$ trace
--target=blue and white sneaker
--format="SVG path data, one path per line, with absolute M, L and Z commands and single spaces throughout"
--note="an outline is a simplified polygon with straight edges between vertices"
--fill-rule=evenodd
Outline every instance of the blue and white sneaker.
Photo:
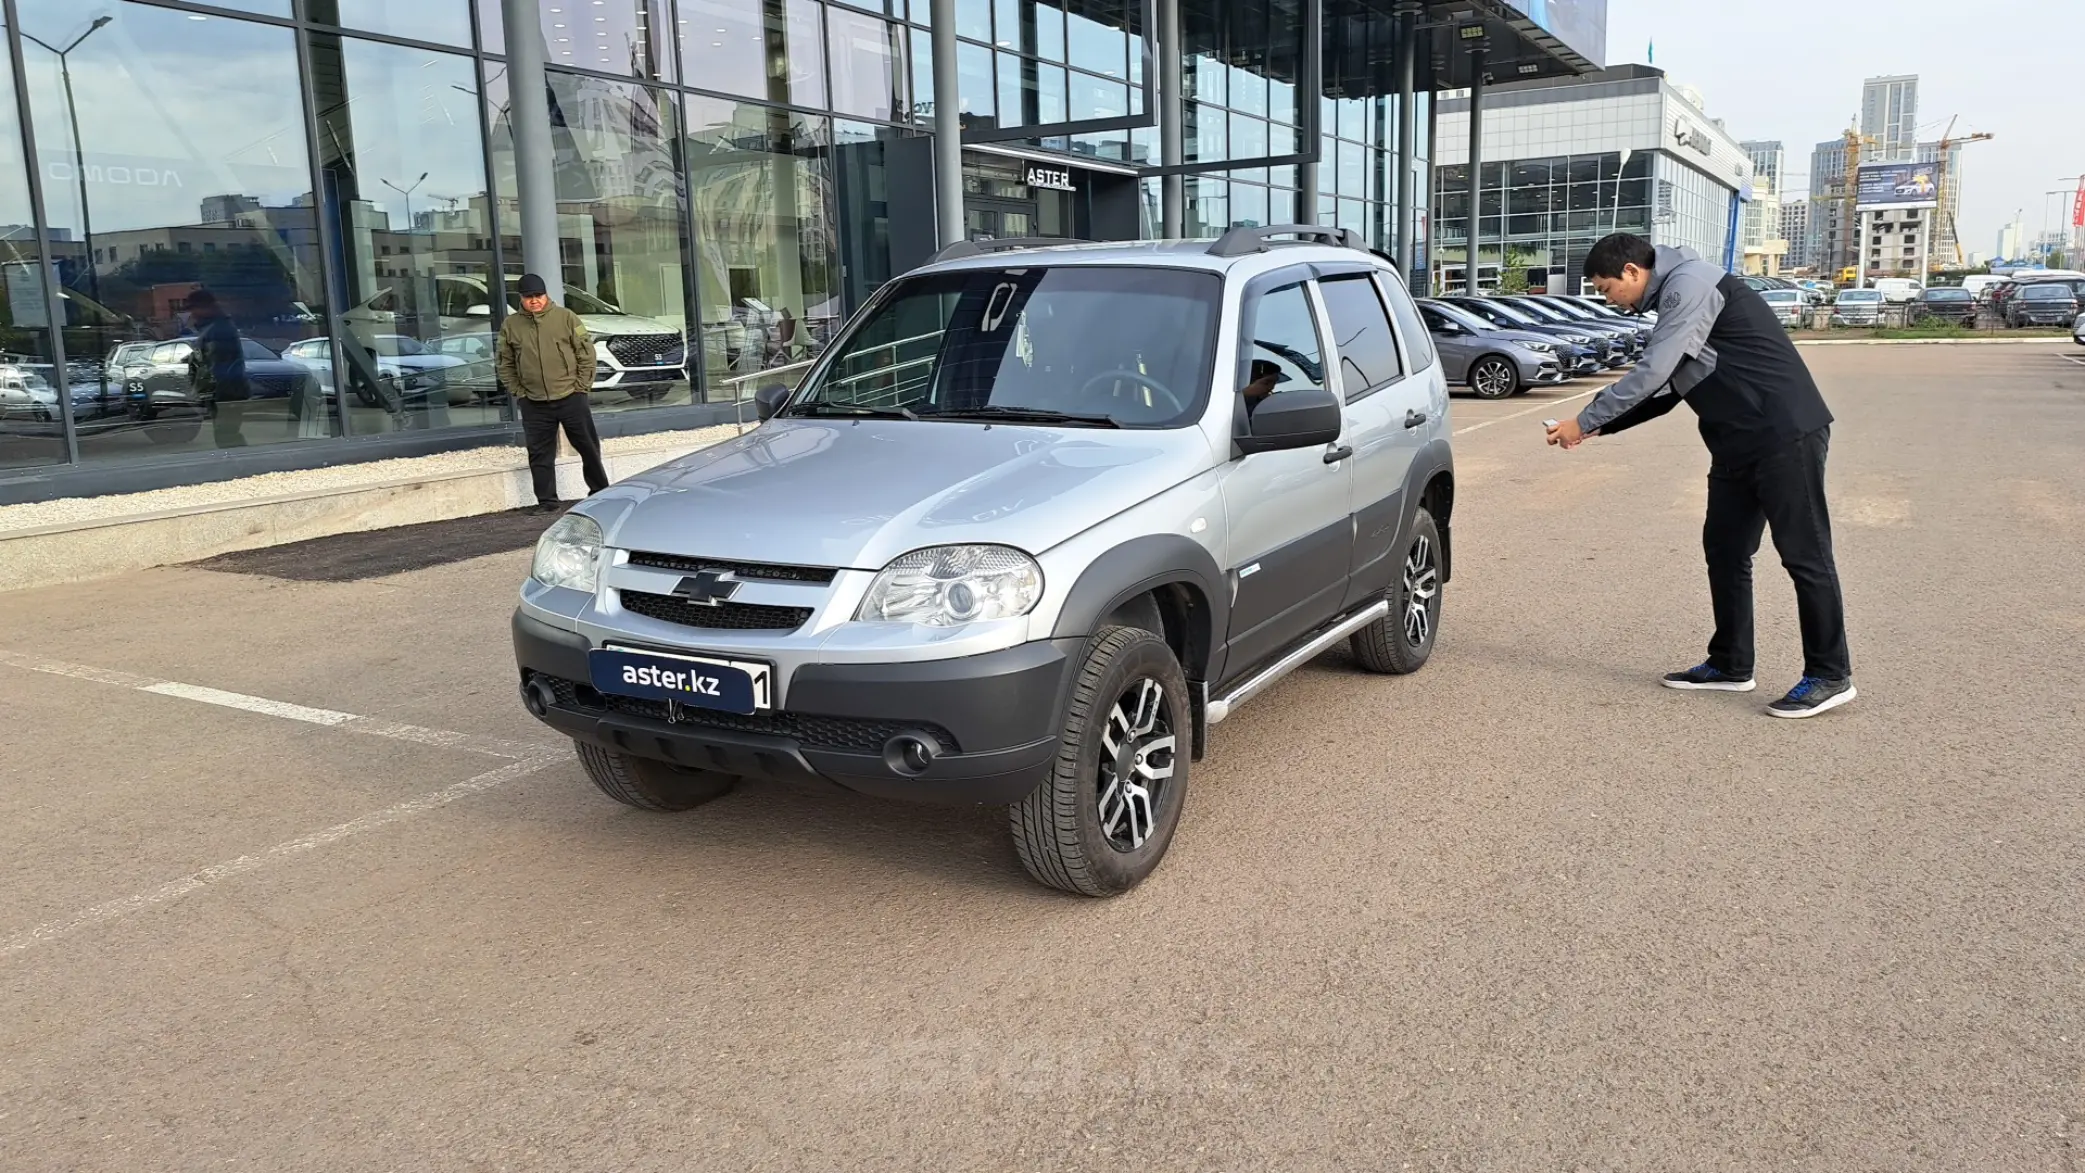
M 1857 692 L 1851 679 L 1831 680 L 1805 676 L 1784 697 L 1768 706 L 1767 712 L 1774 717 L 1794 719 L 1813 717 L 1855 699 Z
M 1668 674 L 1661 680 L 1665 687 L 1681 690 L 1700 690 L 1738 692 L 1749 692 L 1755 690 L 1756 681 L 1749 676 L 1741 678 L 1727 674 L 1707 663 L 1703 663 L 1687 670 Z

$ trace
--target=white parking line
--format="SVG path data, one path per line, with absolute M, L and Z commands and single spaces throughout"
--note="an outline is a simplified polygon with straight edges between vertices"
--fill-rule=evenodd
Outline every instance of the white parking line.
M 84 680 L 374 736 L 513 759 L 533 758 L 560 749 L 555 743 L 527 743 L 492 737 L 416 726 L 332 710 L 311 707 L 207 687 L 66 662 L 0 649 L 0 663 L 29 671 Z
M 1546 401 L 1541 405 L 1457 429 L 1452 435 L 1459 436 L 1503 422 L 1551 410 L 1559 404 L 1573 402 L 1580 399 L 1588 398 L 1603 390 L 1603 386 L 1559 399 Z
M 544 755 L 521 759 L 441 789 L 328 828 L 278 844 L 265 850 L 208 867 L 143 892 L 97 905 L 69 916 L 11 934 L 0 942 L 0 956 L 7 956 L 62 937 L 76 931 L 172 901 L 209 886 L 259 869 L 264 865 L 373 830 L 520 778 L 561 760 L 558 756 Z

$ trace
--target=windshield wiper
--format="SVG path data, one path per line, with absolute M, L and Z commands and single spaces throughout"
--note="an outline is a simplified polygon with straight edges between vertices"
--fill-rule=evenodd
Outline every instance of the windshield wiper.
M 1084 426 L 1119 428 L 1120 424 L 1109 416 L 1068 413 L 1048 409 L 1002 405 L 982 405 L 973 407 L 942 410 L 929 413 L 925 418 L 972 419 L 994 420 L 1015 423 L 1057 423 Z
M 917 422 L 921 418 L 909 408 L 900 407 L 882 408 L 845 404 L 813 402 L 789 411 L 787 415 L 802 417 L 838 417 L 884 419 L 903 419 Z

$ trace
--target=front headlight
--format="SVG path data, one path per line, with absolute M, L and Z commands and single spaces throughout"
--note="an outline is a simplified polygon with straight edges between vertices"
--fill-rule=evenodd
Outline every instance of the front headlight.
M 1553 355 L 1557 349 L 1551 343 L 1522 340 L 1517 343 L 1520 347 L 1539 354 Z
M 903 555 L 881 571 L 871 585 L 856 617 L 859 621 L 915 624 L 933 627 L 947 627 L 1026 615 L 1042 597 L 1043 577 L 1039 564 L 1025 553 L 1010 547 L 991 545 L 963 545 L 926 548 Z
M 603 531 L 597 522 L 582 514 L 568 513 L 555 522 L 540 538 L 536 548 L 531 574 L 533 578 L 547 585 L 568 588 L 592 594 L 597 589 L 599 561 L 603 544 Z

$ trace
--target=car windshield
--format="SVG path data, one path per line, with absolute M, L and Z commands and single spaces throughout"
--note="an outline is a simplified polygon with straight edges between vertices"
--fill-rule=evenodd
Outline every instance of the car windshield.
M 625 313 L 619 307 L 583 291 L 568 285 L 564 291 L 562 303 L 566 308 L 577 314 L 621 315 Z M 508 282 L 507 297 L 509 309 L 517 312 L 522 309 L 518 286 L 519 278 L 513 278 Z
M 259 343 L 249 339 L 241 339 L 242 354 L 245 359 L 254 360 L 273 360 L 278 356 L 266 347 Z
M 1215 273 L 1163 268 L 1059 265 L 969 269 L 900 280 L 841 342 L 820 374 L 793 400 L 788 415 L 932 417 L 1133 427 L 1173 427 L 1198 417 L 1207 391 L 1222 282 Z
M 1559 300 L 1546 300 L 1538 304 L 1555 311 L 1568 318 L 1583 321 L 1591 321 L 1597 316 L 1590 311 L 1569 301 Z
M 1964 301 L 1971 300 L 1971 296 L 1967 290 L 1956 288 L 1944 288 L 1925 291 L 1926 300 L 1937 301 Z
M 1878 302 L 1882 300 L 1882 295 L 1879 291 L 1871 290 L 1856 290 L 1841 293 L 1838 297 L 1839 302 Z
M 1516 299 L 1507 304 L 1536 320 L 1547 321 L 1553 324 L 1566 324 L 1573 320 L 1560 311 L 1534 301 L 1522 299 Z
M 1762 292 L 1762 296 L 1766 301 L 1783 303 L 1801 301 L 1801 296 L 1800 292 L 1780 289 L 1771 289 Z
M 1452 304 L 1470 313 L 1483 317 L 1497 324 L 1515 326 L 1546 325 L 1549 324 L 1502 302 L 1490 299 L 1472 299 Z
M 2066 285 L 2052 283 L 2025 286 L 2021 293 L 2021 298 L 2029 300 L 2067 300 L 2073 296 L 2072 291 Z
M 1502 328 L 1454 304 L 1434 302 L 1427 304 L 1427 308 L 1438 314 L 1443 318 L 1478 333 L 1489 333 Z
M 388 357 L 421 355 L 427 353 L 419 340 L 404 335 L 388 334 L 375 336 L 371 341 L 376 352 Z

